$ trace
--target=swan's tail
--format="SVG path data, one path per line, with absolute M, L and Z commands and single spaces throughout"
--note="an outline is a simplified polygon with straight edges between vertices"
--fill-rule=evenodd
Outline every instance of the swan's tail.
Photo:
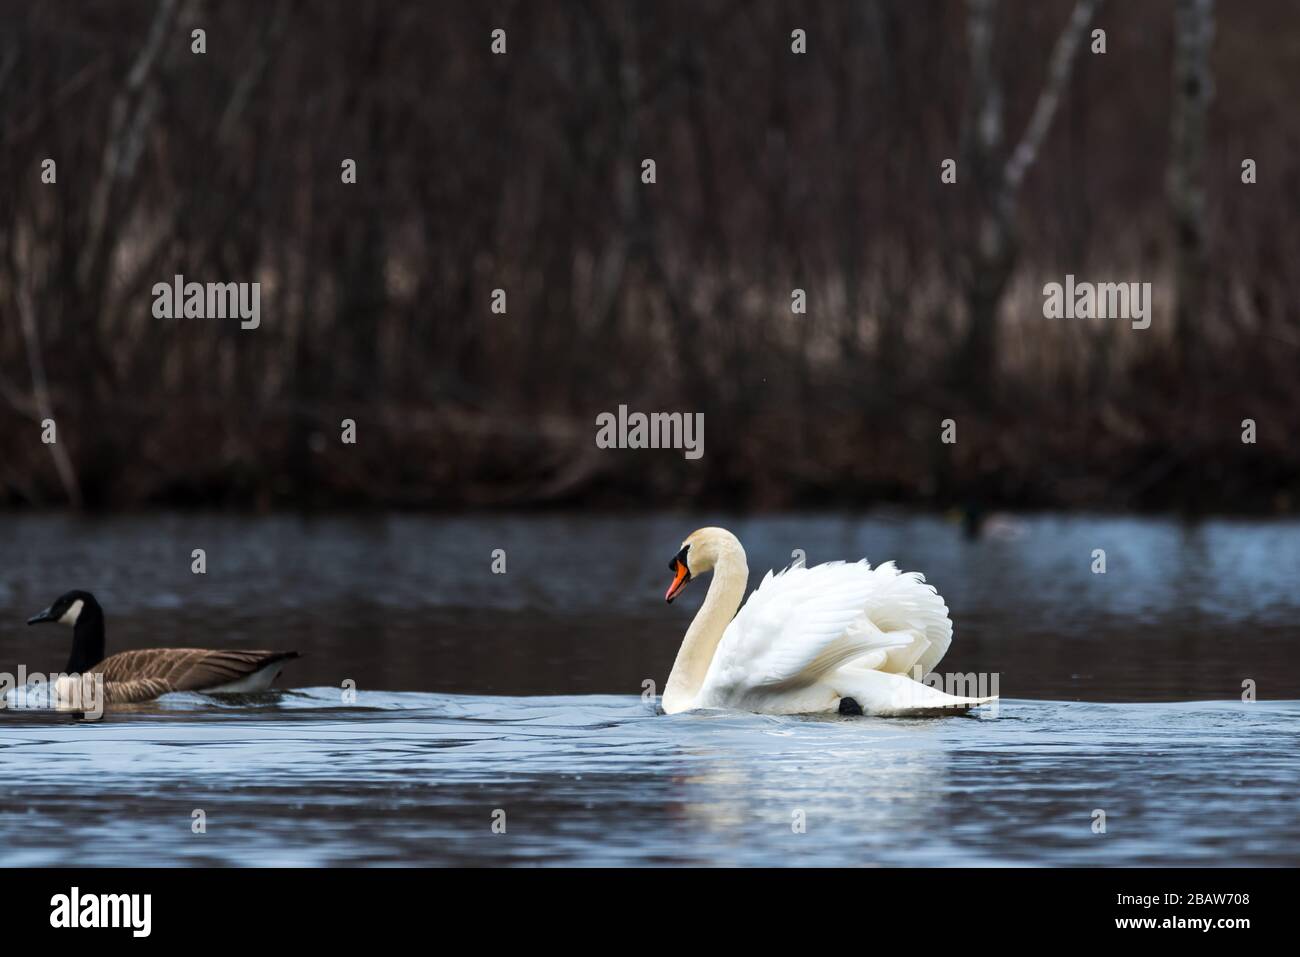
M 998 696 L 968 697 L 951 695 L 905 676 L 857 667 L 852 665 L 840 669 L 829 677 L 828 681 L 841 698 L 852 698 L 865 715 L 896 716 L 964 711 L 972 707 L 996 701 Z

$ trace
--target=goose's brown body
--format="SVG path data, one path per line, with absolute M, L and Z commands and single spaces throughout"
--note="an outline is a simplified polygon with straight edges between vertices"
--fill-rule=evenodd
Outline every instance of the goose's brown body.
M 279 662 L 298 657 L 298 652 L 185 649 L 148 649 L 121 652 L 110 656 L 93 667 L 90 672 L 103 674 L 105 698 L 108 704 L 146 701 L 170 692 L 185 691 L 210 691 L 248 679 Z M 278 672 L 277 667 L 265 680 L 268 686 Z

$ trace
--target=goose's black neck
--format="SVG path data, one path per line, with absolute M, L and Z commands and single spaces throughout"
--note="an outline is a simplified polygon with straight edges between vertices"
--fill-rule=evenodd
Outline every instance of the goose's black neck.
M 104 659 L 105 645 L 105 624 L 102 609 L 94 599 L 85 601 L 74 627 L 74 636 L 72 648 L 66 672 L 78 674 L 87 672 Z

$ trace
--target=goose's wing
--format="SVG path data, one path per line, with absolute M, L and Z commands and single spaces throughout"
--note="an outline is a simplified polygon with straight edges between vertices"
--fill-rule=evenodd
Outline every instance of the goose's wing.
M 848 662 L 866 656 L 876 656 L 882 663 L 891 650 L 904 648 L 915 639 L 911 633 L 887 634 L 867 614 L 878 588 L 877 575 L 865 561 L 852 564 L 834 562 L 807 568 L 797 564 L 778 574 L 769 573 L 729 625 L 715 653 L 704 687 L 709 696 L 724 699 L 740 692 L 758 690 L 771 691 L 808 684 Z
M 123 652 L 110 656 L 93 670 L 103 672 L 106 687 L 121 686 L 121 691 L 107 695 L 110 700 L 147 700 L 139 697 L 115 699 L 115 694 L 137 693 L 152 697 L 172 691 L 201 690 L 219 687 L 250 675 L 277 661 L 297 657 L 297 652 L 184 649 L 144 649 Z
M 158 678 L 139 678 L 120 681 L 110 681 L 106 679 L 104 685 L 104 699 L 107 704 L 121 704 L 135 702 L 149 701 L 174 690 L 166 681 Z
M 158 678 L 136 678 L 124 680 L 110 680 L 106 674 L 94 670 L 76 676 L 70 675 L 60 675 L 56 685 L 56 696 L 61 709 L 94 710 L 106 704 L 111 705 L 151 700 L 173 690 L 166 681 Z M 95 681 L 95 677 L 103 677 L 102 694 Z

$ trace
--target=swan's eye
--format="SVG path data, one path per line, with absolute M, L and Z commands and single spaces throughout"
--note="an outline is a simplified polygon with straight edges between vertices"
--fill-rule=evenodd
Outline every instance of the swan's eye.
M 687 562 L 687 555 L 690 545 L 684 545 L 680 551 L 674 557 L 670 562 L 668 567 L 671 572 L 676 572 L 678 564 L 686 568 L 689 577 L 689 566 Z

